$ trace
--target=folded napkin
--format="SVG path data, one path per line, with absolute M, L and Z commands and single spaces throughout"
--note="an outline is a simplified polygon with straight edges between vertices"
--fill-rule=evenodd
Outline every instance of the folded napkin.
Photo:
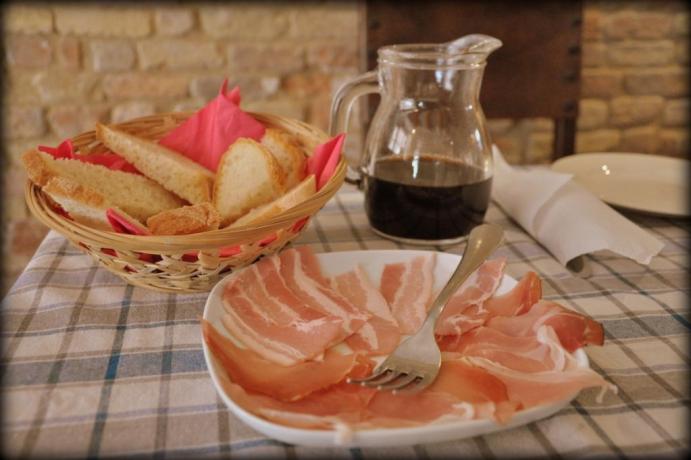
M 499 206 L 515 220 L 534 238 L 553 254 L 560 263 L 572 269 L 579 256 L 601 250 L 608 250 L 646 265 L 663 248 L 663 243 L 649 233 L 621 215 L 574 181 L 571 175 L 540 168 L 514 168 L 507 163 L 497 147 L 493 145 L 494 172 L 492 196 Z
M 123 158 L 111 152 L 98 153 L 83 155 L 75 153 L 71 139 L 67 139 L 61 143 L 56 147 L 45 146 L 41 145 L 37 149 L 42 152 L 47 153 L 57 159 L 74 159 L 88 163 L 96 164 L 104 166 L 112 170 L 117 170 L 137 174 L 141 174 L 134 166 Z
M 109 207 L 106 211 L 106 217 L 113 230 L 117 233 L 146 236 L 151 234 L 146 227 L 144 227 L 140 224 L 135 223 L 120 214 L 115 210 Z
M 240 109 L 240 91 L 238 87 L 227 92 L 227 78 L 221 86 L 218 96 L 184 122 L 161 139 L 159 143 L 164 146 L 183 154 L 211 171 L 215 172 L 221 157 L 232 143 L 240 137 L 250 138 L 259 141 L 264 135 L 265 127 L 250 115 Z
M 341 133 L 326 142 L 315 147 L 313 155 L 308 158 L 307 163 L 307 174 L 314 174 L 317 180 L 317 190 L 321 189 L 333 175 L 338 164 L 345 139 L 345 133 Z

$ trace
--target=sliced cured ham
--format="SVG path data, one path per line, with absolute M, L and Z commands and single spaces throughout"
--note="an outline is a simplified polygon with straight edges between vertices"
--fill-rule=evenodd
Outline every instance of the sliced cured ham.
M 278 364 L 290 365 L 319 356 L 326 348 L 343 339 L 342 319 L 305 307 L 298 298 L 290 297 L 290 291 L 283 286 L 287 293 L 271 293 L 261 277 L 261 271 L 271 270 L 273 262 L 268 258 L 240 273 L 226 285 L 222 300 L 226 314 L 222 319 L 224 326 L 238 341 L 261 356 Z M 279 283 L 270 290 L 282 290 Z
M 541 283 L 535 272 L 528 272 L 510 291 L 500 296 L 491 296 L 481 303 L 469 305 L 459 313 L 449 315 L 444 313 L 438 322 L 435 332 L 438 336 L 455 336 L 459 337 L 469 331 L 484 324 L 488 320 L 496 316 L 512 316 L 521 314 L 528 311 L 532 305 L 539 301 L 542 295 Z M 445 341 L 454 341 L 453 337 L 445 339 Z
M 467 356 L 463 358 L 469 363 L 482 368 L 502 381 L 506 386 L 508 394 L 510 400 L 520 403 L 524 409 L 547 403 L 551 403 L 571 397 L 584 388 L 599 387 L 604 391 L 609 388 L 616 393 L 616 387 L 606 381 L 594 371 L 587 367 L 580 367 L 573 356 L 569 353 L 563 353 L 564 359 L 560 366 L 543 371 L 527 372 L 507 367 L 487 358 Z M 550 346 L 561 349 L 561 345 L 552 328 L 548 326 L 541 326 L 536 333 L 542 342 L 551 342 Z
M 341 334 L 342 322 L 339 318 L 325 317 L 309 321 L 299 321 L 286 324 L 277 323 L 258 306 L 247 297 L 241 294 L 236 294 L 223 303 L 227 314 L 222 317 L 222 323 L 231 334 L 246 346 L 261 356 L 277 364 L 288 366 L 313 358 L 319 355 Z
M 435 254 L 414 257 L 411 261 L 384 265 L 380 283 L 380 291 L 390 306 L 393 315 L 398 323 L 401 334 L 413 334 L 418 330 L 424 321 L 428 310 L 434 281 L 433 274 Z
M 541 281 L 535 272 L 528 272 L 523 277 L 509 292 L 499 296 L 493 296 L 489 298 L 482 304 L 482 308 L 488 312 L 488 317 L 491 318 L 495 316 L 514 316 L 522 314 L 528 311 L 537 302 L 541 299 L 542 295 Z
M 269 316 L 278 323 L 289 323 L 293 321 L 307 321 L 322 318 L 325 314 L 317 310 L 308 307 L 292 293 L 278 273 L 277 264 L 277 258 L 271 257 L 261 260 L 243 270 L 226 285 L 225 292 L 244 292 L 254 302 L 259 303 Z
M 372 399 L 368 407 L 370 423 L 380 426 L 396 426 L 429 423 L 446 416 L 455 416 L 461 419 L 491 418 L 501 423 L 509 420 L 517 405 L 509 401 L 507 390 L 503 382 L 486 371 L 478 367 L 472 366 L 460 360 L 443 360 L 437 380 L 423 392 L 412 394 L 395 394 L 386 391 L 378 392 Z
M 265 418 L 285 425 L 303 428 L 337 428 L 344 425 L 349 428 L 400 427 L 452 420 L 466 420 L 486 418 L 505 423 L 516 410 L 517 404 L 509 401 L 505 385 L 499 380 L 480 368 L 472 366 L 460 360 L 444 362 L 439 377 L 429 389 L 419 394 L 396 395 L 342 382 L 314 392 L 299 400 L 288 402 L 250 392 L 228 380 L 223 381 L 224 387 L 237 404 Z
M 289 426 L 314 429 L 333 429 L 345 437 L 355 429 L 393 428 L 472 419 L 488 419 L 505 424 L 515 412 L 569 398 L 581 389 L 595 387 L 617 389 L 589 368 L 580 367 L 572 352 L 587 344 L 602 344 L 604 336 L 601 324 L 552 302 L 541 300 L 541 286 L 536 274 L 528 273 L 510 292 L 494 297 L 505 263 L 502 259 L 485 263 L 454 297 L 452 307 L 437 338 L 443 353 L 440 374 L 432 385 L 418 394 L 398 394 L 347 384 L 347 377 L 363 378 L 375 367 L 368 355 L 389 353 L 398 344 L 401 334 L 415 333 L 424 320 L 432 293 L 434 256 L 415 257 L 407 262 L 385 265 L 378 290 L 361 267 L 328 280 L 322 273 L 317 257 L 306 247 L 284 251 L 280 256 L 268 257 L 233 276 L 223 293 L 225 314 L 220 320 L 233 337 L 231 341 L 203 319 L 201 324 L 206 344 L 226 372 L 219 378 L 227 394 L 243 408 L 267 420 Z M 334 345 L 344 342 L 354 352 L 343 354 Z
M 352 350 L 374 355 L 390 354 L 398 344 L 400 339 L 399 326 L 392 314 L 388 304 L 379 290 L 372 283 L 363 269 L 358 265 L 354 270 L 334 277 L 331 282 L 336 290 L 354 305 L 370 313 L 371 317 L 357 332 L 346 339 L 346 343 Z
M 305 250 L 288 249 L 281 252 L 279 257 L 280 265 L 280 274 L 293 293 L 307 306 L 329 315 L 341 318 L 343 322 L 343 328 L 347 335 L 352 334 L 364 325 L 371 316 L 368 312 L 362 310 L 355 306 L 328 285 L 325 278 L 320 274 L 315 275 L 314 271 L 315 267 L 309 258 L 306 258 L 307 262 L 303 263 L 303 255 Z
M 528 312 L 514 317 L 498 316 L 491 319 L 487 322 L 487 326 L 513 336 L 534 336 L 542 325 L 549 325 L 554 329 L 563 347 L 570 352 L 589 344 L 594 345 L 602 345 L 604 338 L 604 332 L 601 324 L 588 317 L 567 309 L 554 302 L 542 300 L 533 305 Z
M 367 373 L 362 368 L 370 365 L 360 355 L 354 354 L 344 355 L 332 349 L 326 351 L 321 361 L 309 361 L 290 366 L 281 366 L 263 358 L 251 350 L 239 348 L 233 341 L 219 333 L 208 321 L 202 319 L 202 330 L 205 342 L 226 371 L 233 382 L 241 385 L 244 389 L 266 395 L 281 401 L 295 401 L 312 393 L 340 382 L 350 375 L 357 377 Z
M 438 320 L 435 329 L 436 335 L 459 335 L 473 328 L 482 325 L 487 315 L 481 305 L 494 294 L 501 281 L 506 263 L 506 259 L 502 258 L 485 262 L 461 285 L 456 293 L 452 296 Z
M 550 370 L 561 370 L 564 366 L 566 350 L 559 346 L 558 340 L 541 340 L 537 335 L 533 336 L 519 337 L 509 336 L 495 329 L 482 326 L 462 335 L 456 342 L 442 344 L 442 351 L 455 353 L 459 356 L 469 356 L 488 359 L 498 364 L 511 369 L 529 373 Z M 551 327 L 549 331 L 553 334 Z
M 245 409 L 272 421 L 285 425 L 299 428 L 320 429 L 325 429 L 357 426 L 363 420 L 367 406 L 377 390 L 349 384 L 342 382 L 312 393 L 302 399 L 290 402 L 282 401 L 263 395 L 249 392 L 239 385 L 222 378 L 223 387 L 236 403 Z

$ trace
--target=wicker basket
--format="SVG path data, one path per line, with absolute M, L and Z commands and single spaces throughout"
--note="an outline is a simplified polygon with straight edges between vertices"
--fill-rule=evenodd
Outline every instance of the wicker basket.
M 251 264 L 261 256 L 277 252 L 298 235 L 312 216 L 333 196 L 342 184 L 345 176 L 345 164 L 342 158 L 332 178 L 310 199 L 262 224 L 179 236 L 136 236 L 98 230 L 78 223 L 65 217 L 53 208 L 49 200 L 39 187 L 29 181 L 25 190 L 26 202 L 33 215 L 46 225 L 64 236 L 77 247 L 93 256 L 102 266 L 134 285 L 169 292 L 208 292 L 220 277 L 238 268 Z M 157 140 L 189 117 L 193 113 L 170 113 L 140 118 L 117 125 L 120 129 L 144 138 Z M 251 113 L 267 127 L 283 128 L 298 137 L 307 152 L 312 152 L 315 146 L 325 141 L 328 137 L 324 132 L 302 122 L 269 114 Z M 102 152 L 107 150 L 96 138 L 94 130 L 73 138 L 74 149 L 83 154 Z

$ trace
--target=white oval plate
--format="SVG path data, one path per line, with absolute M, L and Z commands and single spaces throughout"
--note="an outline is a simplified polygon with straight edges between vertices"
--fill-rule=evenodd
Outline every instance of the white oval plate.
M 691 162 L 687 160 L 654 155 L 630 153 L 589 153 L 566 156 L 556 161 L 552 166 L 555 171 L 572 174 L 577 181 L 607 203 L 620 208 L 657 215 L 677 217 L 689 216 L 687 179 Z
M 267 436 L 287 443 L 308 446 L 328 447 L 332 446 L 369 447 L 400 446 L 447 441 L 485 434 L 522 425 L 550 416 L 565 406 L 575 397 L 577 393 L 557 403 L 537 407 L 519 412 L 505 425 L 498 425 L 488 420 L 457 421 L 442 423 L 434 423 L 417 427 L 377 429 L 355 431 L 352 438 L 345 440 L 334 430 L 316 430 L 293 428 L 265 420 L 247 411 L 235 403 L 220 385 L 219 375 L 225 372 L 210 351 L 202 338 L 204 356 L 215 387 L 222 399 L 236 417 L 257 431 Z M 372 281 L 378 286 L 384 264 L 404 261 L 426 252 L 415 250 L 367 250 L 317 254 L 323 271 L 328 276 L 334 276 L 352 269 L 359 263 L 365 268 Z M 210 293 L 202 316 L 212 323 L 220 332 L 231 337 L 219 320 L 223 312 L 222 297 L 224 287 L 232 274 L 219 282 Z M 435 270 L 435 289 L 440 290 L 460 261 L 460 256 L 438 252 Z M 505 274 L 497 292 L 501 293 L 509 291 L 517 281 Z M 588 367 L 588 359 L 584 351 L 580 349 L 574 354 L 578 362 L 583 367 Z

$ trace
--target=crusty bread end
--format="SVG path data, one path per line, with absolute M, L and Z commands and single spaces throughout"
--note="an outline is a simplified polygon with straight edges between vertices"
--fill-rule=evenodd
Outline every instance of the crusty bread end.
M 193 204 L 210 202 L 214 177 L 212 172 L 183 155 L 152 141 L 135 136 L 113 127 L 97 124 L 96 129 L 96 135 L 106 146 L 131 163 L 145 175 L 158 183 L 171 192 Z
M 296 185 L 304 178 L 306 169 L 306 158 L 298 139 L 291 134 L 283 130 L 274 128 L 267 128 L 261 140 L 262 145 L 266 146 L 277 161 L 284 174 L 285 180 L 285 188 L 290 189 Z
M 197 233 L 218 229 L 220 222 L 220 216 L 214 207 L 209 203 L 201 203 L 199 204 L 187 206 L 162 212 L 147 219 L 147 225 L 151 233 L 155 235 L 179 235 Z
M 132 225 L 146 231 L 139 221 L 108 201 L 103 195 L 66 177 L 52 177 L 42 189 L 54 202 L 61 206 L 64 211 L 75 221 L 100 230 L 113 231 L 106 215 L 107 209 L 112 208 L 124 218 L 130 221 Z
M 41 187 L 45 186 L 50 179 L 56 175 L 56 173 L 50 169 L 46 162 L 39 151 L 32 149 L 24 152 L 21 157 L 22 163 L 27 173 L 28 178 L 33 182 Z
M 240 138 L 232 144 L 228 150 L 224 153 L 220 160 L 214 187 L 213 204 L 221 216 L 221 227 L 225 227 L 250 210 L 256 207 L 269 202 L 283 194 L 284 190 L 282 172 L 276 160 L 266 148 L 252 139 Z
M 230 225 L 230 229 L 242 226 L 259 224 L 285 211 L 294 207 L 310 198 L 316 191 L 316 180 L 314 175 L 310 175 L 300 183 L 285 194 L 274 201 L 258 207 L 252 210 L 238 219 Z
M 29 150 L 22 155 L 22 162 L 30 179 L 38 185 L 43 187 L 52 179 L 57 177 L 66 178 L 88 190 L 96 192 L 105 198 L 112 205 L 135 217 L 139 221 L 143 222 L 147 218 L 164 210 L 180 207 L 184 204 L 182 200 L 153 181 L 141 175 L 111 170 L 101 165 L 88 163 L 73 159 L 56 159 L 48 154 L 34 150 Z

